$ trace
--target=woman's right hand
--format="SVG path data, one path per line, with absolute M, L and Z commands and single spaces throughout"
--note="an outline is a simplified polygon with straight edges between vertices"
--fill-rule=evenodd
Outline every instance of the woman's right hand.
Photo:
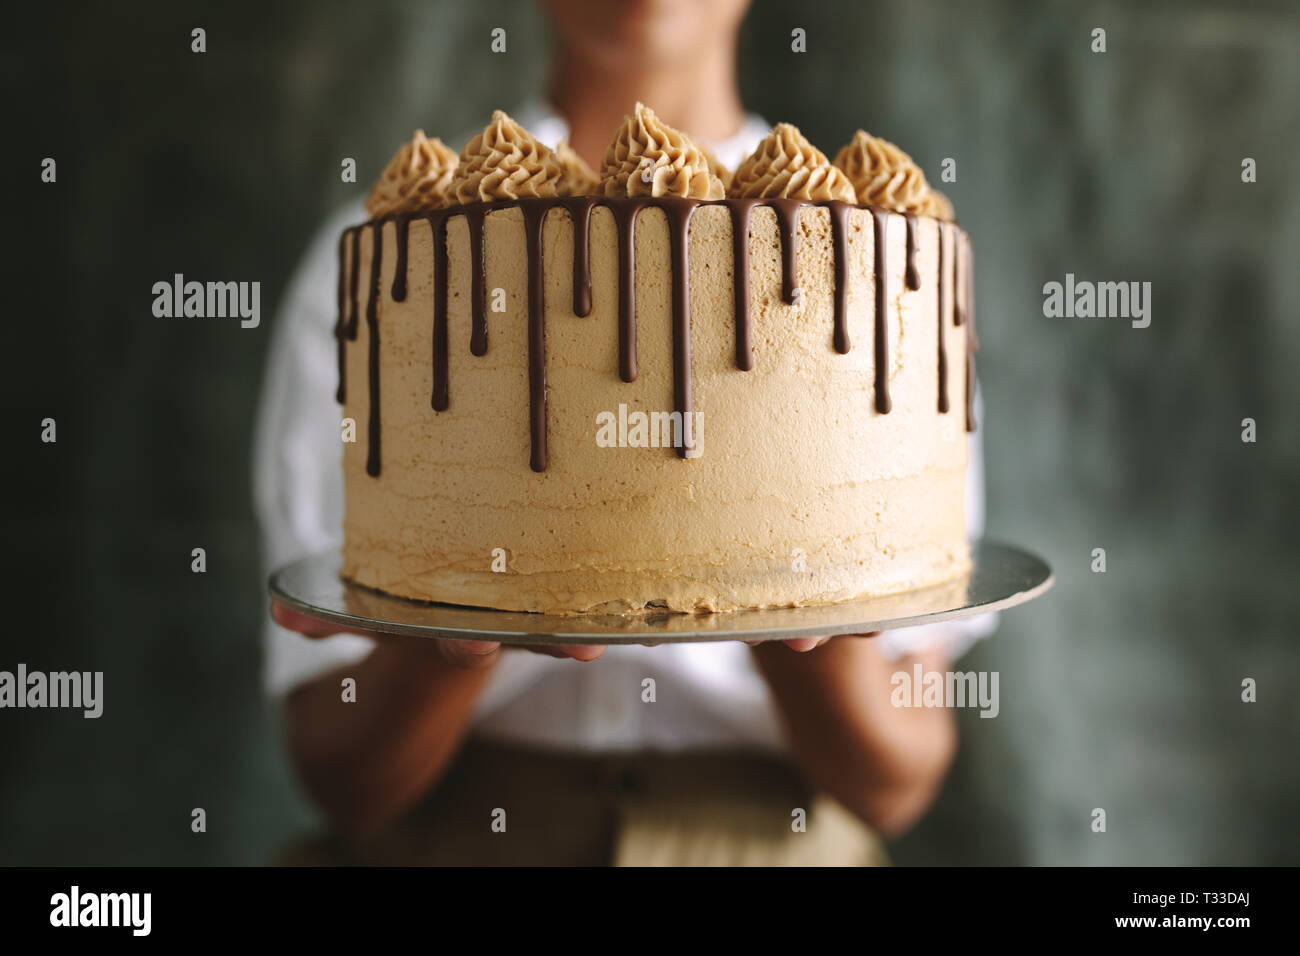
M 361 630 L 346 630 L 338 625 L 309 616 L 273 600 L 270 614 L 277 624 L 311 639 L 321 639 L 344 633 L 358 634 L 391 647 L 399 647 L 417 654 L 431 653 L 454 665 L 469 668 L 476 668 L 490 665 L 496 661 L 502 646 L 499 642 L 408 637 Z M 604 645 L 527 645 L 523 649 L 551 657 L 581 661 L 593 661 L 605 651 Z

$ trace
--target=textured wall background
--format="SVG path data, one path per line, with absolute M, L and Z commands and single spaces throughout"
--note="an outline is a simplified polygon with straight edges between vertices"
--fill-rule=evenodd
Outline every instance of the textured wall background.
M 936 180 L 942 156 L 958 159 L 958 182 L 944 186 L 976 238 L 991 533 L 1042 549 L 1060 580 L 1051 596 L 1003 617 L 1002 630 L 964 663 L 1001 672 L 1001 717 L 963 715 L 964 749 L 937 810 L 894 850 L 899 862 L 1092 863 L 1298 863 L 1300 852 L 1296 622 L 1300 621 L 1299 316 L 1300 11 L 1289 2 L 1023 4 L 1004 0 L 798 4 L 758 0 L 745 29 L 742 65 L 747 104 L 772 119 L 790 119 L 829 152 L 860 125 L 903 144 Z M 283 763 L 274 709 L 262 701 L 257 679 L 263 600 L 248 482 L 248 450 L 270 317 L 295 259 L 320 218 L 366 184 L 413 125 L 454 137 L 536 90 L 545 60 L 540 18 L 531 3 L 396 2 L 177 5 L 151 0 L 130 15 L 108 5 L 26 7 L 0 41 L 8 134 L 0 159 L 11 212 L 4 235 L 8 515 L 4 567 L 8 606 L 0 666 L 106 671 L 106 714 L 96 722 L 68 712 L 0 711 L 0 863 L 257 863 L 310 818 Z M 151 284 L 173 274 L 263 280 L 263 327 L 153 319 Z M 1041 286 L 1064 276 L 1153 282 L 1153 324 L 1043 318 Z M 339 183 L 340 157 L 358 157 L 362 186 Z M 508 60 L 487 52 L 491 27 L 509 29 Z M 58 184 L 38 182 L 42 157 L 58 158 Z M 39 444 L 38 422 L 56 417 L 59 443 Z M 190 834 L 189 810 L 207 808 L 209 833 Z M 208 29 L 208 53 L 189 53 L 191 27 Z M 808 54 L 790 53 L 791 27 L 808 30 Z M 1108 834 L 1089 832 L 1091 808 L 1107 808 Z M 208 548 L 208 574 L 188 570 L 194 546 Z M 1238 701 L 1245 676 L 1259 680 L 1259 703 Z M 1259 183 L 1239 181 L 1243 156 L 1258 160 Z M 1108 29 L 1108 53 L 1089 52 L 1094 26 Z M 1089 573 L 1094 547 L 1107 548 L 1108 573 Z M 1240 421 L 1258 419 L 1259 442 L 1242 444 Z

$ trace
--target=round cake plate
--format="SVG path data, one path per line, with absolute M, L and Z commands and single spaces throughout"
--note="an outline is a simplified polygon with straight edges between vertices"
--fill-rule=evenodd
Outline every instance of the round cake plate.
M 339 575 L 341 556 L 337 551 L 317 554 L 288 565 L 273 574 L 268 584 L 271 597 L 293 610 L 339 626 L 341 630 L 424 637 L 538 645 L 591 644 L 647 644 L 736 640 L 763 641 L 838 634 L 861 634 L 953 620 L 1012 607 L 1044 594 L 1054 582 L 1051 570 L 1044 560 L 1020 548 L 986 540 L 973 546 L 971 573 L 937 586 L 835 605 L 747 610 L 723 613 L 685 614 L 651 610 L 628 614 L 548 615 L 418 602 L 399 598 L 347 583 Z

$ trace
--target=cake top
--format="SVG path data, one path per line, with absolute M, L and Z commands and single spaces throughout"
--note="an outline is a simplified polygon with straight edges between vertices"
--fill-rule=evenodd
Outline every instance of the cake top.
M 564 141 L 552 151 L 501 110 L 496 110 L 487 126 L 456 155 L 438 139 L 428 139 L 420 129 L 395 155 L 368 196 L 367 209 L 372 218 L 478 202 L 575 196 L 674 198 L 713 201 L 725 199 L 790 199 L 808 202 L 839 201 L 952 221 L 953 206 L 943 194 L 931 188 L 919 166 L 895 144 L 859 129 L 832 162 L 792 124 L 779 122 L 733 174 L 691 136 L 664 123 L 650 108 L 640 103 L 623 120 L 605 154 L 598 174 Z

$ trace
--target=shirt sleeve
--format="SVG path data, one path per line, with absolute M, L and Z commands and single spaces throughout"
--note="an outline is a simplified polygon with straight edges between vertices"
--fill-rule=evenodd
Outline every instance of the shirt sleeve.
M 342 546 L 343 497 L 339 406 L 336 401 L 337 355 L 333 331 L 336 315 L 337 242 L 344 228 L 367 218 L 360 203 L 353 203 L 330 219 L 314 238 L 289 285 L 273 329 L 259 407 L 253 455 L 254 500 L 262 534 L 264 568 L 267 572 L 315 552 Z M 373 643 L 358 635 L 341 635 L 313 641 L 268 621 L 265 633 L 264 686 L 272 694 L 281 694 L 329 669 L 364 658 Z
M 956 660 L 978 641 L 997 629 L 998 613 L 990 613 L 964 619 L 883 632 L 877 640 L 878 646 L 886 658 L 892 660 L 935 647 L 945 647 L 950 660 Z M 977 430 L 970 438 L 966 486 L 966 518 L 968 539 L 973 543 L 982 538 L 985 522 L 984 461 L 981 430 Z M 977 382 L 975 401 L 976 422 L 983 422 L 983 405 Z

